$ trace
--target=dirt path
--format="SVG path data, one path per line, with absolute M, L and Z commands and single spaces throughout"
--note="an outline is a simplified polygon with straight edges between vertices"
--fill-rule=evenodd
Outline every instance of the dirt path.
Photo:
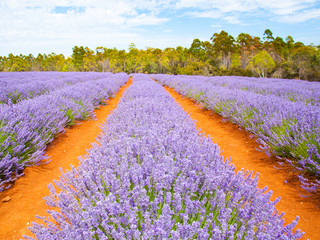
M 86 154 L 86 149 L 91 148 L 91 144 L 95 141 L 98 135 L 101 131 L 100 126 L 106 118 L 118 103 L 124 90 L 132 83 L 130 79 L 126 85 L 121 88 L 116 97 L 109 100 L 106 106 L 102 106 L 99 110 L 95 110 L 97 120 L 82 121 L 81 124 L 75 126 L 70 129 L 66 129 L 65 133 L 57 137 L 47 148 L 46 153 L 52 161 L 46 165 L 30 167 L 24 170 L 25 175 L 17 180 L 13 187 L 4 192 L 0 193 L 0 200 L 8 196 L 12 199 L 8 202 L 0 202 L 0 240 L 11 239 L 15 240 L 20 238 L 25 234 L 30 234 L 30 231 L 26 228 L 30 226 L 32 221 L 37 221 L 35 215 L 47 216 L 46 211 L 48 207 L 42 197 L 49 196 L 48 184 L 52 183 L 53 179 L 58 179 L 61 174 L 59 168 L 62 168 L 64 172 L 71 169 L 69 165 L 78 166 L 78 157 Z
M 250 171 L 259 172 L 259 187 L 263 187 L 268 186 L 269 189 L 273 191 L 273 199 L 281 195 L 281 201 L 276 205 L 278 210 L 285 213 L 285 221 L 288 223 L 295 219 L 297 215 L 300 217 L 298 228 L 305 232 L 305 239 L 316 240 L 320 240 L 320 216 L 319 201 L 311 197 L 301 197 L 301 193 L 306 195 L 299 186 L 297 181 L 292 181 L 292 175 L 289 170 L 281 170 L 274 168 L 279 166 L 274 158 L 269 158 L 265 153 L 257 151 L 258 145 L 254 139 L 250 138 L 250 134 L 243 130 L 241 131 L 237 125 L 230 122 L 223 121 L 222 117 L 208 110 L 204 110 L 200 107 L 196 105 L 194 101 L 183 97 L 170 88 L 164 87 L 175 99 L 190 115 L 196 122 L 197 127 L 213 138 L 214 142 L 218 144 L 223 151 L 222 155 L 228 158 L 232 156 L 232 163 L 236 166 L 236 170 L 240 170 L 243 168 Z

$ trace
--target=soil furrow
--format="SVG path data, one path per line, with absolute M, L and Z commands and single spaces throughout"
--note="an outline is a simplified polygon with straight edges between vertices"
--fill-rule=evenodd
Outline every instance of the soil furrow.
M 125 85 L 121 88 L 114 98 L 109 99 L 106 106 L 101 106 L 99 110 L 95 110 L 96 115 L 96 119 L 92 120 L 82 121 L 78 124 L 68 129 L 54 140 L 47 148 L 46 153 L 52 161 L 45 165 L 35 166 L 29 167 L 24 171 L 25 175 L 17 180 L 12 188 L 0 193 L 0 200 L 10 197 L 11 200 L 7 202 L 0 202 L 0 239 L 4 240 L 7 239 L 20 239 L 24 235 L 29 235 L 30 231 L 27 229 L 33 221 L 37 221 L 36 215 L 43 216 L 49 216 L 46 212 L 48 208 L 43 197 L 48 196 L 49 192 L 47 185 L 53 182 L 54 179 L 58 180 L 61 174 L 60 167 L 64 172 L 71 169 L 70 165 L 78 166 L 79 162 L 78 157 L 87 154 L 86 150 L 91 148 L 91 143 L 95 142 L 101 131 L 100 127 L 106 118 L 117 105 L 121 97 L 123 92 L 131 83 L 131 78 Z
M 169 87 L 164 87 L 186 112 L 187 111 L 191 118 L 195 120 L 198 128 L 213 139 L 213 141 L 219 145 L 223 156 L 227 158 L 231 157 L 231 163 L 235 165 L 237 171 L 243 169 L 251 171 L 255 173 L 259 172 L 259 182 L 258 186 L 261 188 L 267 186 L 273 193 L 272 201 L 281 195 L 281 200 L 276 206 L 279 212 L 285 212 L 285 222 L 288 223 L 294 220 L 298 214 L 300 217 L 298 228 L 305 232 L 304 239 L 320 239 L 320 216 L 319 201 L 314 197 L 305 197 L 301 196 L 309 194 L 301 188 L 296 180 L 294 175 L 289 167 L 278 169 L 280 167 L 274 157 L 268 157 L 264 152 L 260 152 L 256 150 L 259 146 L 255 139 L 250 136 L 252 135 L 244 130 L 239 129 L 239 126 L 227 121 L 217 114 L 209 110 L 204 109 L 192 100 L 182 96 Z

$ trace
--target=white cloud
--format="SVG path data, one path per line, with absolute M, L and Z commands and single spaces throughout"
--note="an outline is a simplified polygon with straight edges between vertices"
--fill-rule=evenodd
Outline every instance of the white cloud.
M 196 9 L 198 10 L 189 11 L 190 16 L 213 18 L 211 17 L 215 15 L 211 15 L 209 14 L 215 12 L 217 16 L 222 15 L 228 22 L 233 23 L 238 23 L 241 21 L 233 16 L 231 18 L 229 14 L 240 13 L 245 13 L 254 14 L 261 13 L 260 17 L 263 18 L 266 12 L 271 15 L 286 16 L 290 16 L 293 14 L 298 14 L 312 7 L 316 4 L 316 0 L 266 0 L 222 0 L 181 0 L 176 4 L 176 8 L 181 9 Z M 316 13 L 315 15 L 312 15 L 313 19 L 317 17 Z M 311 18 L 302 18 L 307 20 L 312 19 Z
M 280 21 L 287 23 L 298 23 L 305 22 L 312 19 L 320 19 L 320 9 L 314 9 L 312 10 L 307 10 L 297 14 L 293 14 L 284 16 L 280 18 Z
M 224 1 L 218 0 L 181 0 L 176 4 L 176 8 L 180 9 L 191 8 L 195 8 L 199 10 L 206 11 L 212 11 L 214 10 L 221 13 L 230 12 L 239 12 L 243 11 L 248 10 L 248 7 L 244 6 L 245 3 L 243 1 L 231 0 L 222 0 Z
M 140 15 L 139 15 L 135 18 L 129 18 L 127 21 L 128 25 L 131 26 L 135 26 L 152 25 L 158 25 L 168 21 L 168 19 L 166 18 L 160 18 L 150 15 L 142 14 Z
M 266 1 L 262 0 L 258 0 L 260 8 L 266 9 L 273 12 L 278 15 L 284 15 L 296 13 L 305 9 L 311 6 L 315 3 L 316 3 L 316 0 L 280 0 L 282 1 L 276 0 L 270 0 Z
M 239 24 L 240 22 L 238 18 L 234 16 L 227 16 L 223 18 L 229 23 L 234 24 Z
M 184 14 L 184 15 L 193 17 L 202 18 L 210 18 L 217 19 L 222 17 L 223 15 L 222 13 L 216 10 L 211 10 L 207 11 L 189 11 Z
M 62 0 L 58 2 L 53 0 L 1 0 L 0 7 L 0 49 L 12 52 L 17 49 L 7 49 L 11 46 L 15 46 L 22 49 L 36 45 L 46 44 L 50 43 L 55 44 L 65 41 L 69 43 L 77 42 L 90 43 L 94 39 L 109 39 L 119 43 L 121 37 L 128 42 L 128 37 L 138 35 L 135 33 L 136 28 L 148 25 L 159 25 L 165 23 L 168 19 L 155 14 L 156 9 L 164 6 L 169 2 L 165 1 L 148 1 L 138 0 L 134 1 L 126 0 Z
M 276 22 L 290 23 L 305 22 L 312 19 L 320 19 L 320 9 L 314 8 L 318 0 L 197 0 L 58 0 L 0 0 L 0 55 L 5 55 L 9 52 L 39 52 L 56 47 L 56 53 L 63 51 L 58 49 L 71 49 L 75 44 L 80 45 L 96 46 L 106 44 L 110 46 L 127 46 L 129 42 L 145 41 L 148 28 L 162 26 L 158 29 L 174 29 L 170 32 L 165 30 L 158 30 L 166 33 L 164 38 L 151 40 L 154 36 L 150 35 L 148 44 L 159 43 L 166 46 L 170 46 L 174 43 L 178 43 L 179 36 L 173 37 L 180 29 L 165 24 L 176 18 L 190 18 L 196 22 L 195 18 L 215 19 L 220 21 L 215 20 L 219 25 L 211 25 L 211 27 L 220 29 L 223 22 L 231 24 L 244 24 L 246 18 L 254 16 L 270 22 L 271 17 Z M 192 40 L 182 39 L 190 44 Z M 169 14 L 176 12 L 178 16 Z
M 18 23 L 18 21 L 23 21 L 26 25 L 30 27 L 34 24 L 42 26 L 55 26 L 60 25 L 64 27 L 73 26 L 86 27 L 94 24 L 99 25 L 106 23 L 117 25 L 124 25 L 126 22 L 144 25 L 160 24 L 166 21 L 166 19 L 157 16 L 151 10 L 163 6 L 157 2 L 159 1 L 143 1 L 139 0 L 135 1 L 123 0 L 110 0 L 106 1 L 98 0 L 68 0 L 70 1 L 63 0 L 58 2 L 51 0 L 47 1 L 37 0 L 32 0 L 28 1 L 24 0 L 4 0 L 0 8 L 1 18 L 1 22 L 14 23 Z M 57 6 L 61 11 L 61 7 L 69 7 L 69 10 L 64 12 L 57 12 Z M 140 9 L 144 13 L 139 14 Z M 77 9 L 81 9 L 81 11 L 77 11 Z

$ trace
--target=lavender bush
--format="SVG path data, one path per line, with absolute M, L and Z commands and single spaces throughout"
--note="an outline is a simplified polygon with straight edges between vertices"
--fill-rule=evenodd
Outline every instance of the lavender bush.
M 274 95 L 285 99 L 294 102 L 304 102 L 302 103 L 318 106 L 320 106 L 320 83 L 310 82 L 303 80 L 283 79 L 267 78 L 233 77 L 224 76 L 226 77 L 221 77 L 209 78 L 208 82 L 218 86 L 222 86 L 227 87 L 231 89 L 239 89 L 253 92 L 259 94 L 270 96 Z
M 97 73 L 87 72 L 89 73 L 69 72 L 65 73 L 59 72 L 2 72 L 0 75 L 0 103 L 9 103 L 9 101 L 14 104 L 22 100 L 33 98 L 43 94 L 47 94 L 54 90 L 55 90 L 71 85 L 87 81 L 97 80 L 98 79 L 107 77 L 112 75 L 112 73 Z
M 51 195 L 45 199 L 48 205 L 58 209 L 49 211 L 52 219 L 45 219 L 43 224 L 32 223 L 31 231 L 36 235 L 36 239 L 210 239 L 298 239 L 304 234 L 299 231 L 292 231 L 299 218 L 284 227 L 283 214 L 279 215 L 274 206 L 279 200 L 270 202 L 271 191 L 257 188 L 257 177 L 253 178 L 249 172 L 234 172 L 234 167 L 220 155 L 219 147 L 211 142 L 209 138 L 200 135 L 194 123 L 189 117 L 161 87 L 145 75 L 135 75 L 132 84 L 125 92 L 123 97 L 117 107 L 108 118 L 103 127 L 104 134 L 99 138 L 99 144 L 95 144 L 87 156 L 81 159 L 79 167 L 63 174 L 57 184 L 59 191 L 49 184 Z
M 240 82 L 238 77 L 228 77 L 221 78 L 217 77 L 206 78 L 198 76 L 181 76 L 153 75 L 154 78 L 163 84 L 172 87 L 181 94 L 193 98 L 209 109 L 213 110 L 243 127 L 247 130 L 254 133 L 258 136 L 260 143 L 269 151 L 281 157 L 290 158 L 295 159 L 298 164 L 306 171 L 319 176 L 320 172 L 320 107 L 319 103 L 320 99 L 320 84 L 293 80 L 275 79 L 262 79 L 257 82 L 257 79 L 245 78 Z M 288 99 L 288 95 L 295 96 L 295 101 Z M 243 89 L 243 85 L 251 88 L 251 92 L 247 89 Z
M 4 186 L 13 181 L 22 174 L 23 169 L 29 165 L 35 164 L 44 158 L 44 150 L 49 142 L 51 142 L 56 135 L 61 132 L 66 125 L 72 125 L 77 120 L 85 119 L 93 115 L 93 111 L 94 107 L 102 103 L 120 88 L 128 79 L 127 74 L 118 74 L 97 80 L 87 81 L 68 86 L 34 98 L 20 101 L 16 104 L 0 104 L 0 191 L 3 190 Z
M 190 76 L 182 75 L 183 78 L 189 81 L 195 80 L 210 84 L 211 86 L 220 87 L 237 90 L 241 90 L 267 96 L 276 96 L 294 102 L 302 102 L 308 105 L 320 106 L 320 84 L 315 82 L 310 82 L 303 80 L 286 79 L 266 78 L 243 77 L 235 76 L 220 76 L 212 77 L 194 76 Z M 160 76 L 163 78 L 168 78 L 169 75 L 159 75 L 154 76 Z

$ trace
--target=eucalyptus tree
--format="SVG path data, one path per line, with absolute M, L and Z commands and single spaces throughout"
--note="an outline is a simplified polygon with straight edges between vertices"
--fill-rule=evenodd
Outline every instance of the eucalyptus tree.
M 218 53 L 221 60 L 220 65 L 225 68 L 229 69 L 231 65 L 231 55 L 235 50 L 235 39 L 225 31 L 222 30 L 220 33 L 214 33 L 212 37 L 210 39 L 212 40 L 214 52 L 215 51 Z

